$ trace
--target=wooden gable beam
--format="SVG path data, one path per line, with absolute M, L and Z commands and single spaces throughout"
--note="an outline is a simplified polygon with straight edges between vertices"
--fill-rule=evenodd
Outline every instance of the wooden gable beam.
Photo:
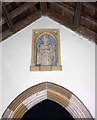
M 23 19 L 18 22 L 14 25 L 15 29 L 16 32 L 20 30 L 28 25 L 33 22 L 40 18 L 42 16 L 40 10 L 37 10 L 37 11 Z
M 36 5 L 36 2 L 31 2 L 33 3 L 27 2 L 23 4 L 11 12 L 10 15 L 12 19 L 14 18 L 25 11 Z
M 0 19 L 2 16 L 2 5 L 0 0 Z
M 10 16 L 6 7 L 5 3 L 2 3 L 2 10 L 3 14 L 8 26 L 12 32 L 13 33 L 15 33 L 14 27 L 11 20 Z
M 45 15 L 45 14 L 47 11 L 47 2 L 40 2 L 40 8 L 41 12 Z
M 93 1 L 89 2 L 83 2 L 83 5 L 90 8 L 90 9 L 95 10 L 96 13 L 97 11 L 97 3 L 95 2 L 91 2 Z
M 78 28 L 80 20 L 82 8 L 82 3 L 78 2 L 76 4 L 76 8 L 74 17 L 73 26 L 73 30 L 76 30 Z
M 4 2 L 6 6 L 10 4 L 12 2 Z
M 2 24 L 2 6 L 0 1 L 0 27 Z

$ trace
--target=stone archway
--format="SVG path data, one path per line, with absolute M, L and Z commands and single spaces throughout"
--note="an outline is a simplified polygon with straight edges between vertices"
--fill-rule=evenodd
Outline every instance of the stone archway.
M 59 104 L 65 108 L 73 117 L 74 118 L 92 118 L 92 115 L 90 113 L 81 101 L 72 93 L 66 89 L 58 85 L 52 83 L 46 82 L 44 83 L 42 83 L 34 86 L 28 89 L 18 96 L 8 107 L 4 113 L 2 117 L 3 118 L 22 118 L 23 115 L 31 108 L 35 105 L 43 101 L 44 100 L 48 99 L 53 101 Z

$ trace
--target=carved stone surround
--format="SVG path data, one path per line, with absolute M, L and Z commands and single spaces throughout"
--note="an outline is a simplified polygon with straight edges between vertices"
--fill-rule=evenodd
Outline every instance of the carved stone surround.
M 22 93 L 15 99 L 12 102 L 5 111 L 3 115 L 2 114 L 2 118 L 12 118 L 14 120 L 14 118 L 22 118 L 22 117 L 30 108 L 39 103 L 43 101 L 44 100 L 48 99 L 54 101 L 64 107 L 73 117 L 74 118 L 90 118 L 90 120 L 93 120 L 93 118 L 89 111 L 87 109 L 81 101 L 72 93 L 66 89 L 62 87 L 55 84 L 46 82 L 47 83 L 43 83 L 36 85 L 35 86 L 28 89 Z
M 61 62 L 60 47 L 60 41 L 59 30 L 57 29 L 34 29 L 33 32 L 33 36 L 32 40 L 33 38 L 32 43 L 32 50 L 31 57 L 32 55 L 31 60 L 30 71 L 58 71 L 62 70 Z M 55 40 L 56 44 L 56 51 L 57 61 L 57 65 L 54 66 L 50 65 L 43 65 L 37 66 L 36 63 L 36 43 L 41 36 L 43 36 L 44 35 L 49 35 L 50 36 Z

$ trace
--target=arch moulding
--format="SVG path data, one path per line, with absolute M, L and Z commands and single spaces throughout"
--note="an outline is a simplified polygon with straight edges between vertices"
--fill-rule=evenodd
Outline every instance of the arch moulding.
M 52 100 L 53 101 L 59 104 L 65 108 L 73 117 L 74 118 L 89 118 L 93 119 L 92 115 L 90 113 L 81 101 L 72 93 L 68 90 L 58 85 L 52 83 L 44 82 L 46 83 L 42 83 L 34 86 L 28 89 L 22 93 L 15 99 L 12 102 L 5 111 L 3 115 L 2 114 L 2 118 L 13 118 L 11 119 L 18 118 L 22 118 L 22 117 L 30 108 L 46 99 Z

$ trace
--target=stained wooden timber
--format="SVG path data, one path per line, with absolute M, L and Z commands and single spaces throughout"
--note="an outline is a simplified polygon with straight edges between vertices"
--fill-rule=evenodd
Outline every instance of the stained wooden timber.
M 63 18 L 60 14 L 56 13 L 56 15 L 53 11 L 52 13 L 52 10 L 49 9 L 47 13 L 47 17 L 48 15 L 49 17 L 57 22 L 59 22 L 61 24 L 66 26 L 67 27 L 72 29 L 72 21 L 70 22 L 71 21 L 66 21 L 64 16 Z
M 76 8 L 74 18 L 73 26 L 73 30 L 76 30 L 78 28 L 80 20 L 82 8 L 82 3 L 78 2 L 76 4 Z
M 27 2 L 28 3 L 25 3 L 20 6 L 11 12 L 10 13 L 11 19 L 15 18 L 17 16 L 27 10 L 31 7 L 35 6 L 36 2 L 35 3 L 31 3 Z
M 83 2 L 83 5 L 93 10 L 97 11 L 97 3 L 93 2 L 95 3 L 91 2 Z
M 12 32 L 13 33 L 15 33 L 14 27 L 11 20 L 10 16 L 6 7 L 4 3 L 2 3 L 2 10 L 3 14 L 8 26 Z
M 44 16 L 47 11 L 47 2 L 40 2 L 40 9 L 43 14 Z
M 60 2 L 60 6 L 61 5 L 69 9 L 74 11 L 75 9 L 74 2 L 70 7 L 69 3 L 70 4 L 69 2 Z
M 42 13 L 40 11 L 36 11 L 36 12 L 32 14 L 20 21 L 14 25 L 15 29 L 15 31 L 18 31 L 25 27 L 31 23 L 38 19 L 42 16 Z
M 61 3 L 51 3 L 52 5 L 58 8 L 58 10 L 62 10 L 60 12 L 64 11 L 69 13 L 70 14 L 74 15 L 74 11 L 73 11 L 67 7 L 65 7 L 61 5 L 59 4 Z
M 81 16 L 80 23 L 81 25 L 89 29 L 89 30 L 93 30 L 92 31 L 97 33 L 97 21 L 96 23 L 97 20 L 93 21 L 93 20 L 86 18 L 88 17 Z
M 50 7 L 49 12 L 50 13 L 55 16 L 59 18 L 61 18 L 59 19 L 63 21 L 63 19 L 65 24 L 65 22 L 72 23 L 73 21 L 74 11 L 70 10 L 71 9 L 65 8 L 65 7 L 61 5 L 60 7 L 58 3 L 53 4 L 55 3 L 51 3 Z
M 5 2 L 5 4 L 6 6 L 10 4 L 12 2 Z
M 6 28 L 6 30 L 2 32 L 2 39 L 1 37 L 2 41 L 12 35 L 14 34 L 10 31 L 9 27 L 7 30 Z
M 92 39 L 96 41 L 97 37 L 97 10 L 96 3 L 88 2 L 83 2 L 82 5 L 78 2 L 58 2 L 52 3 L 54 2 L 21 2 L 4 2 L 4 7 L 1 5 L 3 7 L 3 11 L 1 13 L 3 12 L 3 17 L 0 18 L 0 32 L 3 32 L 3 36 L 2 38 L 3 40 L 9 36 L 13 34 L 13 30 L 16 32 L 20 30 L 28 25 L 39 18 L 44 15 L 46 15 L 51 18 L 63 25 L 73 30 L 78 32 L 84 36 L 85 36 L 90 39 Z M 14 28 L 13 26 L 14 24 Z M 1 29 L 2 28 L 4 29 Z
M 96 33 L 91 30 L 88 29 L 83 26 L 80 25 L 76 30 L 76 31 L 82 35 L 90 40 L 92 40 L 96 42 L 97 44 L 96 37 Z

